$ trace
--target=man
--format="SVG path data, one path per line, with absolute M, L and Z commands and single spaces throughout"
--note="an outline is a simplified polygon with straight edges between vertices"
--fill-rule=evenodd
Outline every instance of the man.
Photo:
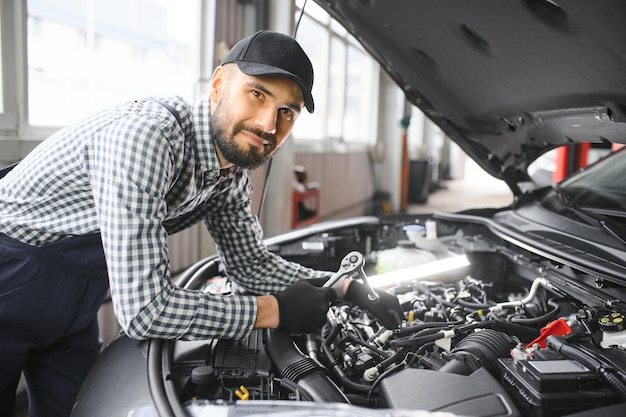
M 335 291 L 299 281 L 325 277 L 328 273 L 293 264 L 268 252 L 262 241 L 262 230 L 250 207 L 252 189 L 248 171 L 265 163 L 285 143 L 303 107 L 313 112 L 313 70 L 309 58 L 294 39 L 278 33 L 261 31 L 237 43 L 213 73 L 208 96 L 193 108 L 177 97 L 132 101 L 103 110 L 50 136 L 0 181 L 0 415 L 11 415 L 17 381 L 23 369 L 27 381 L 31 416 L 68 416 L 81 383 L 99 351 L 96 312 L 109 287 L 116 316 L 125 333 L 132 338 L 174 338 L 178 339 L 243 338 L 254 328 L 281 328 L 302 334 L 320 328 Z M 203 220 L 215 243 L 227 274 L 246 295 L 215 296 L 178 288 L 170 281 L 167 236 Z

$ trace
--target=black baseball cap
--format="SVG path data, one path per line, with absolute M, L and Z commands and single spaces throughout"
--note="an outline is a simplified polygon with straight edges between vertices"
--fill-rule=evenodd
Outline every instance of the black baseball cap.
M 314 75 L 312 65 L 308 57 L 296 40 L 289 36 L 281 33 L 269 31 L 260 31 L 239 41 L 224 57 L 221 64 L 236 63 L 243 73 L 253 76 L 275 75 L 288 77 L 296 82 L 302 91 L 306 108 L 312 114 L 314 110 L 314 104 L 312 93 Z

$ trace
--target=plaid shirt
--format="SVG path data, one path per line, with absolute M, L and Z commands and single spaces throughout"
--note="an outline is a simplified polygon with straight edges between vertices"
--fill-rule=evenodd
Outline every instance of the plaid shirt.
M 161 103 L 150 99 L 127 102 L 104 110 L 59 131 L 41 143 L 0 182 L 0 232 L 27 244 L 39 246 L 76 235 L 101 233 L 115 312 L 119 322 L 128 336 L 139 339 L 151 337 L 187 339 L 220 338 L 243 338 L 251 331 L 256 317 L 257 307 L 255 296 L 246 295 L 217 296 L 180 288 L 171 283 L 168 257 L 167 236 L 203 220 L 217 247 L 220 257 L 229 277 L 239 286 L 253 294 L 276 293 L 297 279 L 324 276 L 323 272 L 308 269 L 269 253 L 262 241 L 262 230 L 250 206 L 252 189 L 248 170 L 235 168 L 221 172 L 209 132 L 209 104 L 205 98 L 193 109 L 177 96 L 161 100 L 179 111 L 181 124 Z

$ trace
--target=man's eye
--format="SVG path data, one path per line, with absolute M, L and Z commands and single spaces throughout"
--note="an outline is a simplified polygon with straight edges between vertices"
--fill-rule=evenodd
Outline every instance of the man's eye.
M 288 108 L 281 108 L 279 111 L 283 118 L 287 119 L 288 120 L 292 120 L 294 116 L 294 111 Z

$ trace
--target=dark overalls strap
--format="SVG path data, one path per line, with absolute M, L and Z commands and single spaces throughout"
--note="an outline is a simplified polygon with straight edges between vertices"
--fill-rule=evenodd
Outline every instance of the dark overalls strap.
M 155 99 L 150 99 L 147 101 L 152 101 L 157 103 L 166 108 L 175 118 L 180 128 L 182 129 L 182 120 L 180 115 L 178 111 L 172 106 L 165 102 L 161 100 Z
M 15 163 L 10 165 L 2 168 L 0 168 L 0 179 L 1 179 L 9 173 L 19 162 L 17 162 Z

